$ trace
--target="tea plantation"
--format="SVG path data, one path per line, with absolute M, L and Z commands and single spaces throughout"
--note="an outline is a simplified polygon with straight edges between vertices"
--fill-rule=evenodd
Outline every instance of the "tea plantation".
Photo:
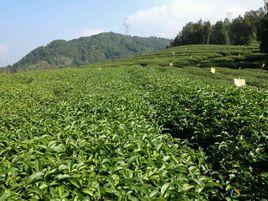
M 217 67 L 221 64 L 212 63 L 219 57 L 219 47 L 188 46 L 170 49 L 154 54 L 131 58 L 95 65 L 85 68 L 24 72 L 0 75 L 0 200 L 215 200 L 267 200 L 268 178 L 267 164 L 268 158 L 268 72 L 261 69 L 249 69 L 251 64 L 262 65 L 258 61 L 251 61 L 245 65 L 246 69 L 237 70 Z M 256 54 L 257 58 L 264 57 L 253 47 L 227 47 L 226 54 L 236 58 L 231 51 L 240 52 L 238 56 L 248 58 L 247 54 Z M 240 89 L 233 84 L 233 77 L 246 79 L 247 85 Z M 216 66 L 216 74 L 210 74 L 210 66 Z M 175 66 L 168 67 L 171 61 Z M 183 57 L 182 51 L 187 51 Z M 245 63 L 245 59 L 238 62 Z

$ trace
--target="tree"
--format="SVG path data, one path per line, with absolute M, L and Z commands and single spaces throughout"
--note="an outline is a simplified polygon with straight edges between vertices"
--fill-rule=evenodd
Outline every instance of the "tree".
M 260 45 L 261 51 L 268 53 L 268 36 L 267 38 L 268 34 L 268 0 L 265 0 L 264 2 L 265 4 L 264 9 L 266 13 L 266 14 L 261 21 L 258 33 L 258 37 L 260 41 Z M 268 57 L 266 60 L 266 68 L 268 65 Z
M 258 32 L 258 38 L 260 42 L 260 47 L 263 52 L 267 52 L 268 54 L 268 12 L 261 21 L 260 26 Z
M 212 31 L 210 41 L 211 44 L 217 44 L 226 45 L 230 44 L 228 29 L 228 26 L 227 21 L 223 22 L 224 21 L 218 21 L 214 26 L 213 24 Z
M 152 37 L 148 38 L 125 36 L 120 34 L 112 33 L 102 33 L 89 37 L 83 37 L 78 39 L 70 40 L 72 41 L 58 40 L 54 41 L 45 46 L 37 48 L 28 54 L 22 59 L 20 61 L 13 65 L 14 69 L 25 69 L 29 67 L 33 69 L 38 68 L 42 65 L 47 67 L 76 65 L 84 65 L 90 63 L 94 63 L 102 61 L 120 58 L 133 55 L 165 49 L 171 40 Z
M 182 31 L 178 34 L 174 40 L 171 45 L 174 46 L 184 45 L 193 44 L 209 44 L 211 32 L 211 23 L 208 21 L 204 22 L 201 20 L 200 19 L 197 23 L 193 23 L 193 22 L 188 23 L 183 27 Z
M 195 23 L 191 22 L 186 24 L 181 31 L 176 37 L 171 45 L 172 46 L 184 45 L 193 44 L 221 44 L 226 45 L 230 44 L 235 45 L 249 45 L 258 44 L 259 40 L 257 36 L 258 28 L 260 27 L 260 23 L 265 14 L 268 10 L 268 0 L 265 0 L 265 6 L 255 11 L 254 10 L 246 12 L 244 16 L 240 16 L 231 21 L 227 19 L 223 21 L 219 21 L 212 25 L 209 21 L 205 22 L 201 20 Z
M 247 21 L 241 16 L 239 16 L 233 20 L 230 26 L 230 35 L 231 43 L 235 45 L 244 45 L 249 44 L 251 43 L 252 33 L 253 32 L 251 24 Z
M 242 45 L 246 44 L 248 45 L 257 44 L 258 42 L 257 34 L 260 23 L 265 14 L 265 12 L 263 8 L 259 8 L 261 9 L 254 11 L 253 10 L 246 12 L 244 16 L 240 16 L 234 19 L 230 24 L 230 39 L 232 44 L 237 45 Z
M 262 20 L 265 15 L 264 9 L 260 8 L 262 9 L 260 9 L 256 11 L 250 11 L 245 13 L 244 18 L 244 24 L 248 25 L 250 32 L 248 32 L 249 36 L 248 37 L 248 44 L 257 44 L 258 42 L 257 34 L 258 28 L 260 25 L 261 20 Z
M 206 22 L 204 22 L 203 25 L 203 30 L 202 34 L 206 42 L 206 44 L 210 44 L 211 35 L 212 33 L 212 26 L 210 22 L 208 21 Z

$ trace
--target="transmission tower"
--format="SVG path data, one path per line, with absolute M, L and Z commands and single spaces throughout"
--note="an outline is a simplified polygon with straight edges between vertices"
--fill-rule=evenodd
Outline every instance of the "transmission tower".
M 124 17 L 123 24 L 125 30 L 125 34 L 128 35 L 129 35 L 129 31 L 131 26 L 131 22 L 129 18 L 126 17 L 125 19 Z
M 230 22 L 232 19 L 232 12 L 229 12 L 228 10 L 227 14 L 227 18 Z

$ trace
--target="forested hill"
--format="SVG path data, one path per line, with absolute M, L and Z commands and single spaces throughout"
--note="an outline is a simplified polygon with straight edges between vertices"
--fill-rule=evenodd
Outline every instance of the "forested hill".
M 56 40 L 50 43 L 46 46 L 42 46 L 34 50 L 27 55 L 18 62 L 12 66 L 12 70 L 34 69 L 43 68 L 49 68 L 59 66 L 80 65 L 99 62 L 107 60 L 114 59 L 122 58 L 133 55 L 148 53 L 159 50 L 164 49 L 170 44 L 170 40 L 161 38 L 152 37 L 148 38 L 136 37 L 127 36 L 115 33 L 110 32 L 108 33 L 103 33 L 89 37 L 84 37 L 76 39 L 70 41 L 60 40 Z

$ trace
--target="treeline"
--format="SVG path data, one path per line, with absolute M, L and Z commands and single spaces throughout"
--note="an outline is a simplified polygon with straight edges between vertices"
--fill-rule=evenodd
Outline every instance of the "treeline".
M 233 45 L 249 45 L 258 44 L 264 38 L 265 34 L 260 32 L 267 28 L 267 19 L 266 21 L 266 25 L 264 25 L 264 21 L 267 17 L 267 2 L 266 6 L 256 11 L 252 11 L 246 12 L 244 16 L 240 16 L 232 20 L 226 19 L 222 21 L 217 21 L 214 25 L 209 21 L 203 21 L 201 20 L 195 23 L 191 22 L 186 24 L 181 31 L 176 37 L 171 44 L 171 46 L 176 46 L 194 44 L 210 44 Z

